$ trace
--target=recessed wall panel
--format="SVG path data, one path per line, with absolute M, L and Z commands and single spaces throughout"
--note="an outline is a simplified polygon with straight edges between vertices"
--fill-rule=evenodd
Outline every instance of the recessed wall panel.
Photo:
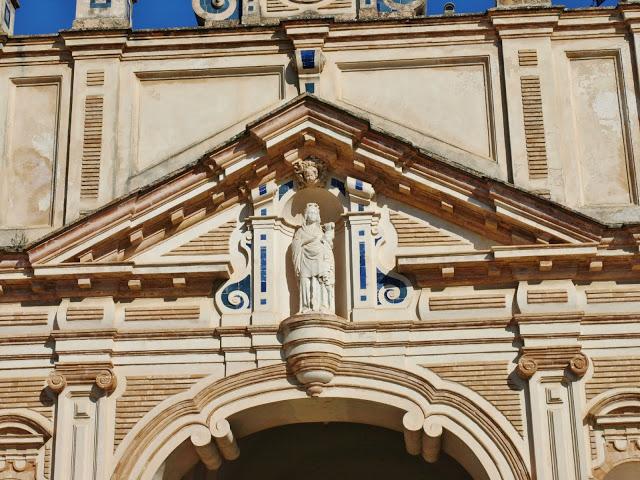
M 624 122 L 623 99 L 621 95 L 619 66 L 616 56 L 608 57 L 570 58 L 572 99 L 577 139 L 575 146 L 578 156 L 582 203 L 587 206 L 604 205 L 624 205 L 633 202 L 628 164 L 628 152 Z
M 282 98 L 281 91 L 282 87 L 281 72 L 274 71 L 262 74 L 215 75 L 192 78 L 150 78 L 144 77 L 140 79 L 137 163 L 138 170 L 143 170 L 164 161 L 246 119 L 277 103 Z
M 51 225 L 53 201 L 53 183 L 56 159 L 58 121 L 59 111 L 59 83 L 55 81 L 40 83 L 13 83 L 12 99 L 8 125 L 9 139 L 6 161 L 6 175 L 3 211 L 3 226 L 8 228 L 17 227 L 45 227 Z
M 463 150 L 491 159 L 495 159 L 493 141 L 487 72 L 487 64 L 481 61 L 466 64 L 459 62 L 446 64 L 446 59 L 436 64 L 420 63 L 392 63 L 379 67 L 353 64 L 342 67 L 342 100 L 390 121 Z

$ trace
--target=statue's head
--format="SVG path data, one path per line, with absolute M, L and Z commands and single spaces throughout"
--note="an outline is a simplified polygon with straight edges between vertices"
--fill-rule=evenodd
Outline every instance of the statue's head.
M 320 214 L 320 209 L 318 204 L 314 203 L 308 203 L 305 208 L 304 215 L 305 223 L 309 225 L 316 223 L 320 223 L 321 219 Z

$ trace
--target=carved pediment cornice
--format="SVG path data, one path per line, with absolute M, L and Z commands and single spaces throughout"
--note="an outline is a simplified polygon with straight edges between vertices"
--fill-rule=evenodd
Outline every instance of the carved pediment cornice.
M 388 133 L 373 128 L 369 121 L 336 106 L 308 95 L 303 95 L 248 125 L 245 131 L 173 175 L 117 200 L 19 252 L 0 254 L 0 287 L 10 282 L 50 291 L 45 282 L 71 281 L 65 288 L 80 290 L 91 286 L 94 280 L 120 279 L 116 291 L 136 289 L 145 278 L 164 279 L 171 284 L 172 278 L 213 279 L 229 277 L 229 257 L 219 256 L 200 269 L 180 262 L 152 265 L 131 261 L 165 240 L 238 203 L 251 200 L 251 190 L 264 183 L 293 176 L 295 160 L 311 155 L 320 157 L 335 175 L 360 179 L 371 184 L 377 193 L 414 207 L 487 238 L 496 245 L 490 251 L 448 255 L 444 258 L 415 255 L 398 258 L 399 269 L 416 275 L 420 284 L 426 279 L 443 278 L 449 282 L 480 281 L 476 277 L 509 281 L 525 278 L 605 278 L 609 274 L 620 278 L 637 273 L 640 264 L 638 252 L 640 225 L 606 225 L 540 197 L 440 158 Z

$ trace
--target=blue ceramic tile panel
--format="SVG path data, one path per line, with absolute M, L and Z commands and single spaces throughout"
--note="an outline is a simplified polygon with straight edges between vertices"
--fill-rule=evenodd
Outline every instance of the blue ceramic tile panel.
M 399 279 L 386 275 L 378 269 L 377 271 L 377 291 L 384 289 L 384 299 L 391 304 L 400 304 L 407 298 L 407 286 Z M 399 294 L 396 299 L 391 297 L 389 289 L 390 287 L 399 289 Z M 380 298 L 378 295 L 378 305 L 381 305 Z
M 331 178 L 331 187 L 338 188 L 341 193 L 346 197 L 346 193 L 345 184 L 341 181 L 335 178 Z
M 315 85 L 316 84 L 308 82 L 310 83 L 305 83 L 305 89 L 306 93 L 314 94 L 315 92 Z
M 264 184 L 259 186 L 259 194 L 261 195 L 265 195 L 267 192 L 267 186 Z
M 267 247 L 261 245 L 260 250 L 260 289 L 261 293 L 267 293 Z
M 303 50 L 301 51 L 301 55 L 302 65 L 303 69 L 310 69 L 314 68 L 315 64 L 315 50 Z
M 367 289 L 367 282 L 366 275 L 367 277 L 366 266 L 366 246 L 365 242 L 359 242 L 359 262 L 360 284 L 360 289 Z
M 288 182 L 280 185 L 279 188 L 279 199 L 281 199 L 288 191 L 293 189 L 294 185 L 292 180 Z
M 356 180 L 355 183 L 355 189 L 359 191 L 362 191 L 363 189 L 363 182 L 360 180 Z
M 230 309 L 237 310 L 251 308 L 251 276 L 247 275 L 245 278 L 238 282 L 228 285 L 223 291 L 221 295 L 223 305 Z M 234 295 L 234 292 L 240 292 L 245 294 L 249 302 L 245 302 L 241 296 Z M 228 300 L 230 296 L 240 299 L 242 301 L 233 303 Z

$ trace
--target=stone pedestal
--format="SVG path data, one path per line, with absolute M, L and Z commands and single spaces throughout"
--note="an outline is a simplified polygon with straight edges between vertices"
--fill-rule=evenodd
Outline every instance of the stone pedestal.
M 76 7 L 76 16 L 73 25 L 73 29 L 126 29 L 131 28 L 132 9 L 133 5 L 137 0 L 77 0 Z
M 295 315 L 283 321 L 280 327 L 283 342 L 284 356 L 291 372 L 303 386 L 309 396 L 319 396 L 325 386 L 333 379 L 342 355 L 342 347 L 344 343 L 344 328 L 347 322 L 338 315 L 313 313 Z

